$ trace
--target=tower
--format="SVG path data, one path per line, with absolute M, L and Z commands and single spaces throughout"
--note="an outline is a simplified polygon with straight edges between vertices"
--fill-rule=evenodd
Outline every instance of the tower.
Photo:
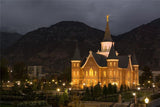
M 80 76 L 82 75 L 81 72 L 82 74 L 80 64 L 81 64 L 81 60 L 80 53 L 78 48 L 78 44 L 76 41 L 76 47 L 74 55 L 71 61 L 71 69 L 72 69 L 71 73 L 72 85 L 73 87 L 71 88 L 78 89 L 79 87 L 79 85 L 81 81 L 80 80 L 81 77 Z
M 109 83 L 114 84 L 112 85 L 117 85 L 117 87 L 120 87 L 121 84 L 119 76 L 120 74 L 120 72 L 118 72 L 118 64 L 119 60 L 117 55 L 116 54 L 113 44 L 112 44 L 109 54 L 107 58 L 107 63 L 108 71 L 111 72 L 111 76 L 112 75 L 110 79 L 109 77 Z
M 104 56 L 108 57 L 111 47 L 113 43 L 110 32 L 109 25 L 109 15 L 106 16 L 107 20 L 107 25 L 106 26 L 104 38 L 102 42 L 101 43 L 101 51 L 96 52 L 99 54 L 105 55 Z
M 135 85 L 138 85 L 139 83 L 139 66 L 137 62 L 135 54 L 133 54 L 131 58 L 132 58 L 133 72 L 133 81 Z

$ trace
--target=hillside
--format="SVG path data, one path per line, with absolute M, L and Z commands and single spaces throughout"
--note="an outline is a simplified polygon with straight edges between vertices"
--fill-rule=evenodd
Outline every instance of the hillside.
M 118 51 L 120 54 L 124 54 L 135 53 L 139 63 L 142 66 L 146 65 L 151 66 L 149 67 L 153 69 L 151 70 L 160 70 L 160 18 L 159 18 L 147 24 L 143 25 L 140 26 L 124 34 L 118 36 L 118 40 L 116 42 L 116 47 Z
M 47 72 L 60 72 L 65 70 L 63 69 L 69 66 L 70 66 L 70 59 L 72 58 L 75 48 L 76 44 L 76 40 L 78 41 L 78 45 L 80 49 L 80 53 L 83 59 L 84 57 L 88 55 L 88 51 L 91 50 L 95 52 L 99 49 L 100 49 L 100 42 L 102 41 L 104 34 L 104 32 L 100 30 L 90 27 L 85 24 L 80 22 L 68 21 L 63 21 L 49 27 L 44 28 L 40 28 L 36 30 L 30 32 L 26 34 L 13 45 L 5 51 L 5 57 L 10 60 L 11 63 L 17 61 L 23 61 L 27 63 L 29 65 L 40 65 L 44 66 L 44 70 Z M 160 71 L 160 54 L 159 56 L 160 50 L 160 19 L 158 19 L 146 24 L 138 27 L 124 34 L 122 34 L 118 36 L 113 36 L 113 39 L 116 43 L 116 48 L 120 54 L 130 54 L 135 53 L 138 61 L 141 66 L 145 65 L 149 65 L 152 69 L 159 69 Z
M 9 47 L 10 45 L 11 47 L 14 43 L 18 42 L 16 41 L 22 37 L 22 35 L 17 33 L 4 32 L 0 32 L 0 47 L 2 50 Z

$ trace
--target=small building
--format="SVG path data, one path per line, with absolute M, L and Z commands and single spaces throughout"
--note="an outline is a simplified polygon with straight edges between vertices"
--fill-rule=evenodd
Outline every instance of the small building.
M 38 79 L 42 79 L 41 78 L 46 76 L 46 74 L 43 74 L 42 71 L 42 66 L 38 66 L 34 65 L 36 66 L 28 66 L 28 75 L 30 79 L 36 79 L 34 78 Z
M 102 86 L 106 85 L 107 87 L 110 82 L 113 85 L 117 85 L 117 86 L 119 89 L 121 85 L 126 85 L 131 88 L 133 88 L 139 85 L 139 66 L 136 60 L 136 59 L 135 55 L 125 55 L 121 56 L 117 54 L 114 47 L 114 43 L 112 40 L 112 39 L 109 28 L 109 22 L 108 17 L 110 16 L 107 16 L 107 23 L 104 38 L 102 42 L 101 43 L 101 51 L 94 52 L 90 51 L 89 50 L 89 54 L 86 59 L 82 60 L 80 54 L 78 47 L 78 44 L 77 44 L 74 56 L 73 57 L 71 60 L 71 70 L 72 84 L 73 88 L 78 89 L 82 89 L 85 87 L 95 86 L 95 85 L 99 83 Z

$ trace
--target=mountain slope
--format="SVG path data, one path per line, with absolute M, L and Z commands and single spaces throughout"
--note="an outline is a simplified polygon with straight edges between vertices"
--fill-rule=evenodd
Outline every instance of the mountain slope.
M 12 45 L 19 39 L 23 36 L 22 35 L 17 33 L 4 32 L 0 32 L 0 47 L 2 50 Z
M 80 22 L 68 21 L 64 21 L 56 24 L 52 26 L 44 28 L 40 28 L 36 30 L 30 32 L 26 34 L 20 39 L 11 47 L 5 51 L 5 57 L 11 61 L 12 63 L 16 61 L 23 61 L 27 63 L 29 65 L 41 65 L 44 67 L 44 71 L 49 72 L 57 72 L 64 71 L 64 68 L 70 66 L 70 61 L 73 56 L 75 50 L 76 42 L 77 40 L 78 42 L 78 46 L 80 50 L 81 57 L 84 58 L 88 55 L 89 50 L 91 50 L 95 52 L 99 49 L 100 49 L 100 42 L 102 41 L 104 34 L 104 32 L 100 30 L 90 27 L 85 24 Z M 159 56 L 160 50 L 160 20 L 158 19 L 157 19 L 145 25 L 140 26 L 124 34 L 120 35 L 116 37 L 114 36 L 112 37 L 113 39 L 116 43 L 115 44 L 116 48 L 120 54 L 131 54 L 135 53 L 138 61 L 141 66 L 148 65 L 153 69 L 160 69 L 160 54 Z
M 45 71 L 49 72 L 55 72 L 62 71 L 64 67 L 64 65 L 66 66 L 70 66 L 70 60 L 72 57 L 75 49 L 76 43 L 75 41 L 78 40 L 78 44 L 81 52 L 81 56 L 85 56 L 88 55 L 88 51 L 90 50 L 97 51 L 100 46 L 100 44 L 99 44 L 103 37 L 104 32 L 90 27 L 80 22 L 67 21 L 63 21 L 56 24 L 47 28 L 40 28 L 34 31 L 30 32 L 25 35 L 19 40 L 11 48 L 6 51 L 6 54 L 7 58 L 12 59 L 12 61 L 24 61 L 29 65 L 43 65 L 45 69 Z
M 132 53 L 136 54 L 136 56 L 140 65 L 142 66 L 146 65 L 150 66 L 153 70 L 159 69 L 160 71 L 160 18 L 159 18 L 147 24 L 143 25 L 140 26 L 124 34 L 118 36 L 118 40 L 116 42 L 116 47 L 117 49 L 120 54 L 128 54 Z

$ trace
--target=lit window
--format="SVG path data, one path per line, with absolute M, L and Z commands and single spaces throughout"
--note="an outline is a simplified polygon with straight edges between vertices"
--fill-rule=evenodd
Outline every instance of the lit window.
M 104 77 L 106 77 L 106 71 L 104 71 Z
M 74 68 L 76 66 L 75 62 L 74 64 Z
M 114 66 L 116 66 L 116 62 L 114 62 Z
M 93 69 L 91 67 L 89 71 L 89 76 L 93 76 Z
M 113 77 L 112 71 L 110 71 L 110 77 Z
M 95 77 L 97 75 L 97 71 L 95 71 Z
M 76 75 L 76 73 L 77 72 L 73 71 L 74 74 L 72 75 Z
M 79 71 L 77 71 L 77 75 L 79 75 Z
M 79 63 L 77 63 L 77 67 L 79 67 Z
M 86 71 L 86 76 L 88 76 L 88 71 Z
M 110 66 L 112 66 L 112 62 L 110 62 Z

